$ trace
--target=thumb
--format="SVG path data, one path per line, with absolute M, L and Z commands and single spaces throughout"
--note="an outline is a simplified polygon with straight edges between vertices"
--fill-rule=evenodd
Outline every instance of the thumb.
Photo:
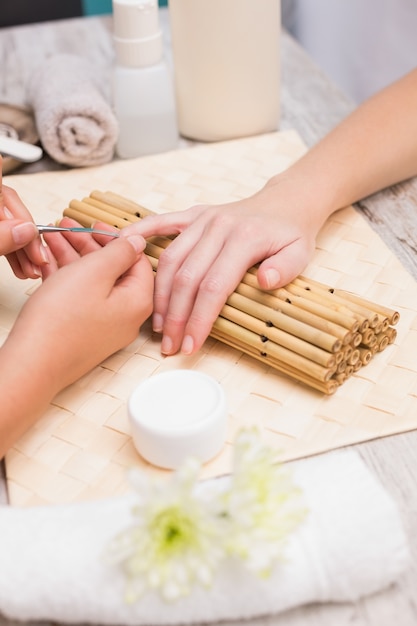
M 120 237 L 110 242 L 102 248 L 82 258 L 84 262 L 90 261 L 92 265 L 99 266 L 103 270 L 103 262 L 106 266 L 106 277 L 113 283 L 135 263 L 147 244 L 142 236 L 136 234 L 126 237 Z
M 40 235 L 34 223 L 29 221 L 27 222 L 23 222 L 19 220 L 4 220 L 0 222 L 0 254 L 4 255 L 9 254 L 24 247 Z
M 312 253 L 302 242 L 295 242 L 283 248 L 277 253 L 262 262 L 258 269 L 257 276 L 258 282 L 261 288 L 268 290 L 279 288 L 288 284 L 304 270 L 309 260 Z

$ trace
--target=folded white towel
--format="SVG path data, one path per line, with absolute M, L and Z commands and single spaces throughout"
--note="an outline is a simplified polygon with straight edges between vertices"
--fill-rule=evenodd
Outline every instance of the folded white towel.
M 69 54 L 59 54 L 47 59 L 33 73 L 27 87 L 28 102 L 33 109 L 39 137 L 46 152 L 58 162 L 76 167 L 98 165 L 112 160 L 118 135 L 118 124 L 113 112 L 100 89 L 96 76 L 97 70 L 85 59 Z
M 91 503 L 21 509 L 6 507 L 0 508 L 0 612 L 11 618 L 25 620 L 52 620 L 56 622 L 133 625 L 160 625 L 248 618 L 282 611 L 305 603 L 335 601 L 351 601 L 382 589 L 396 581 L 409 563 L 408 546 L 396 505 L 354 451 L 344 451 L 294 463 L 294 479 L 304 491 L 304 498 L 310 512 L 306 519 L 290 537 L 285 562 L 278 564 L 270 578 L 263 579 L 237 566 L 220 569 L 213 587 L 208 590 L 196 587 L 189 596 L 169 605 L 151 591 L 135 604 L 127 606 L 123 599 L 125 581 L 119 567 L 103 563 L 102 554 L 109 540 L 128 525 L 131 517 L 131 496 Z

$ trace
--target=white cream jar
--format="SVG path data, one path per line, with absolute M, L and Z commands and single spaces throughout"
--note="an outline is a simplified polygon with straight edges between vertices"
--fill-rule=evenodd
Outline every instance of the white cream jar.
M 222 448 L 226 439 L 227 416 L 225 396 L 223 389 L 215 379 L 198 371 L 177 369 L 157 374 L 145 380 L 132 393 L 128 402 L 128 412 L 134 444 L 140 455 L 149 462 L 157 466 L 168 469 L 177 469 L 187 457 L 194 456 L 204 463 L 216 456 Z

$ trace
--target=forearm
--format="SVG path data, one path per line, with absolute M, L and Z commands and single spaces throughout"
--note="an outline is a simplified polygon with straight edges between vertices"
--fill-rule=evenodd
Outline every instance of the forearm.
M 7 451 L 42 415 L 58 389 L 55 389 L 54 382 L 49 372 L 44 369 L 40 359 L 36 361 L 27 354 L 28 345 L 7 340 L 0 351 L 0 394 L 1 400 L 0 423 L 0 459 L 4 456 Z
M 349 116 L 284 174 L 272 179 L 271 184 L 281 181 L 297 187 L 300 201 L 320 212 L 324 218 L 334 211 L 359 200 L 381 189 L 411 177 L 417 174 L 417 69 L 362 104 Z

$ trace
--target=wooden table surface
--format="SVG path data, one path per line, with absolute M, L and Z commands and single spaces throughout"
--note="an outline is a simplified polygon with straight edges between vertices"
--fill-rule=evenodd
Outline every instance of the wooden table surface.
M 398 503 L 410 541 L 413 563 L 411 569 L 390 589 L 354 604 L 334 605 L 315 605 L 298 609 L 282 615 L 250 621 L 250 626 L 345 626 L 354 624 L 358 626 L 414 626 L 417 622 L 417 604 L 415 598 L 417 577 L 417 431 L 356 445 L 356 449 Z M 0 102 L 19 105 L 25 105 L 25 83 L 33 68 L 47 55 L 54 52 L 66 52 L 75 53 L 90 59 L 109 74 L 113 57 L 113 50 L 110 32 L 112 19 L 107 16 L 82 18 L 0 29 Z M 282 62 L 281 129 L 296 129 L 307 145 L 312 146 L 353 109 L 353 104 L 334 86 L 291 37 L 284 32 L 282 38 L 281 58 Z M 358 206 L 373 227 L 413 276 L 417 279 L 417 180 L 415 179 L 389 189 L 363 201 Z M 44 170 L 56 170 L 61 168 L 46 156 L 39 162 L 22 168 L 18 172 L 23 174 Z M 170 50 L 168 12 L 163 8 L 161 18 L 168 55 Z M 8 503 L 3 470 L 0 470 L 0 503 Z M 12 622 L 0 617 L 0 626 L 12 626 Z

